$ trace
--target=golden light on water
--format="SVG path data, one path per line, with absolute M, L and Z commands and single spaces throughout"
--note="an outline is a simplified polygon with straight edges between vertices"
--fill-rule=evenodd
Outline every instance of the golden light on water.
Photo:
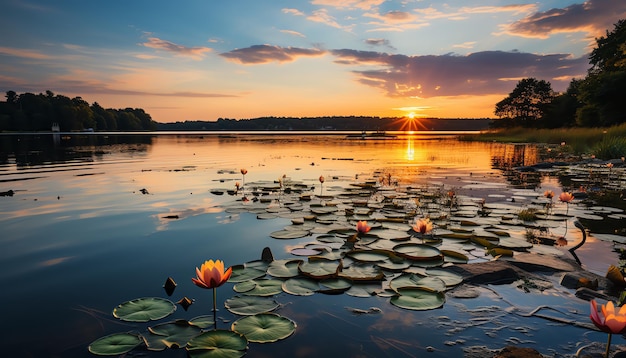
M 414 161 L 415 157 L 415 153 L 413 143 L 413 139 L 414 138 L 410 137 L 408 138 L 407 139 L 406 158 L 406 160 L 410 161 Z

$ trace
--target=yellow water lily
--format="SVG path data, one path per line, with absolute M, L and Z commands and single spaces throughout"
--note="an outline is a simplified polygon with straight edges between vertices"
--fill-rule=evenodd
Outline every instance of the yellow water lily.
M 196 278 L 192 278 L 193 283 L 199 287 L 209 289 L 219 287 L 228 281 L 232 273 L 232 267 L 229 267 L 228 270 L 224 271 L 224 263 L 220 260 L 212 261 L 214 260 L 207 260 L 202 264 L 200 268 L 196 268 Z
M 422 234 L 426 234 L 431 232 L 433 228 L 432 222 L 431 222 L 429 218 L 424 218 L 426 219 L 422 219 L 416 220 L 412 227 L 415 232 Z

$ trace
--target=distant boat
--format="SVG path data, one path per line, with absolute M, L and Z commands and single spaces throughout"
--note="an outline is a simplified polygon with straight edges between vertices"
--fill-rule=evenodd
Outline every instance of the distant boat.
M 388 134 L 384 131 L 378 130 L 377 131 L 368 133 L 364 131 L 363 130 L 361 134 L 354 134 L 348 135 L 347 134 L 346 139 L 359 139 L 363 140 L 372 139 L 394 139 L 398 137 L 395 135 Z
M 60 132 L 60 127 L 58 123 L 54 122 L 52 125 L 51 130 L 53 132 Z

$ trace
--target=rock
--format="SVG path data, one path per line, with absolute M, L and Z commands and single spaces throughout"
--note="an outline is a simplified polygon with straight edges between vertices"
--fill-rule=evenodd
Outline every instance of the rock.
M 12 190 L 7 190 L 9 191 L 1 192 L 0 191 L 0 196 L 11 196 L 11 197 L 13 196 L 15 192 Z
M 599 298 L 603 300 L 609 301 L 610 300 L 614 301 L 617 299 L 616 298 L 600 292 L 595 291 L 586 287 L 582 287 L 578 289 L 577 289 L 575 293 L 575 296 L 581 299 L 589 301 L 589 300 Z
M 453 266 L 451 269 L 459 274 L 463 277 L 465 282 L 477 284 L 508 284 L 514 282 L 519 279 L 521 270 L 519 270 L 508 262 L 506 261 L 490 261 L 474 264 L 461 264 Z
M 573 261 L 568 261 L 554 256 L 531 253 L 518 253 L 511 259 L 507 260 L 514 265 L 527 271 L 565 271 L 565 272 L 581 270 L 580 266 L 576 265 Z
M 542 358 L 543 356 L 536 350 L 532 348 L 509 346 L 503 349 L 495 354 L 492 358 Z
M 599 276 L 587 271 L 578 271 L 574 272 L 568 272 L 563 275 L 561 279 L 560 284 L 565 287 L 571 289 L 577 289 L 583 287 L 593 290 L 597 290 L 602 277 Z

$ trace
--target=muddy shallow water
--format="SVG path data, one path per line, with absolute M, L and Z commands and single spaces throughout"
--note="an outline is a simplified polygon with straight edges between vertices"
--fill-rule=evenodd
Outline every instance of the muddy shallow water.
M 405 193 L 419 188 L 421 202 L 406 210 L 416 210 L 416 216 L 453 215 L 451 210 L 434 200 L 428 204 L 425 193 L 454 191 L 460 203 L 455 212 L 475 210 L 480 199 L 494 212 L 519 210 L 540 203 L 543 190 L 558 192 L 578 187 L 577 175 L 567 174 L 565 181 L 552 170 L 525 176 L 511 171 L 511 167 L 530 166 L 542 160 L 536 146 L 459 142 L 450 136 L 402 135 L 392 140 L 349 140 L 343 135 L 246 135 L 238 133 L 157 135 L 83 134 L 0 135 L 0 192 L 13 194 L 0 197 L 1 250 L 0 255 L 0 284 L 5 292 L 0 299 L 3 319 L 1 346 L 7 356 L 91 356 L 86 347 L 95 340 L 110 333 L 131 331 L 144 332 L 152 323 L 122 322 L 110 314 L 117 304 L 140 297 L 165 297 L 175 302 L 184 296 L 196 300 L 186 311 L 179 305 L 172 319 L 188 319 L 210 313 L 212 295 L 190 283 L 196 267 L 207 259 L 221 259 L 229 266 L 260 260 L 262 248 L 270 247 L 275 259 L 306 259 L 291 252 L 317 240 L 318 233 L 287 240 L 273 238 L 271 234 L 292 226 L 293 217 L 267 208 L 280 206 L 271 192 L 272 201 L 255 201 L 254 188 L 276 188 L 280 181 L 293 184 L 314 203 L 340 201 L 346 190 L 366 181 L 379 188 L 386 186 Z M 463 350 L 474 345 L 496 349 L 509 345 L 533 347 L 548 356 L 572 356 L 582 345 L 607 339 L 602 333 L 524 314 L 546 304 L 558 310 L 545 313 L 580 322 L 588 322 L 588 302 L 576 298 L 572 291 L 559 286 L 559 275 L 547 276 L 554 286 L 541 291 L 526 292 L 515 284 L 479 286 L 480 296 L 469 300 L 447 296 L 443 307 L 419 312 L 400 308 L 383 296 L 357 297 L 345 294 L 298 296 L 282 293 L 275 295 L 279 314 L 297 323 L 294 335 L 274 343 L 249 343 L 248 357 L 304 357 L 321 355 L 351 357 L 438 357 L 463 356 Z M 602 276 L 619 258 L 599 228 L 597 237 L 591 232 L 585 245 L 576 252 L 585 268 Z M 227 329 L 239 317 L 225 309 L 222 302 L 235 295 L 232 282 L 218 288 L 218 328 Z M 568 219 L 555 222 L 550 234 L 567 236 L 569 243 L 579 242 L 581 234 Z M 555 205 L 555 215 L 572 212 L 590 218 L 585 224 L 599 221 L 580 203 Z M 155 352 L 133 350 L 129 355 L 184 357 L 187 352 L 177 349 Z M 161 286 L 169 276 L 179 285 L 169 298 Z M 469 262 L 493 259 L 474 250 Z M 548 247 L 552 254 L 568 256 L 567 248 Z M 624 344 L 623 337 L 613 337 L 614 346 Z M 231 196 L 237 182 L 243 190 Z M 250 206 L 244 206 L 243 197 L 251 199 Z M 607 175 L 598 164 L 597 175 Z

